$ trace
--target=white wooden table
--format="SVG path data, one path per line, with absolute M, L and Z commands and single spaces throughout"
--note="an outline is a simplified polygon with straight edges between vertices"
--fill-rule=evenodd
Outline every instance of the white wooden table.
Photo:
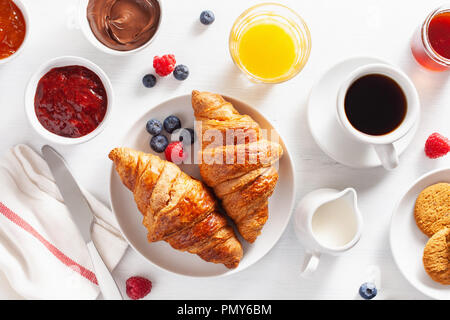
M 62 55 L 76 55 L 90 59 L 106 71 L 115 89 L 116 103 L 112 121 L 103 133 L 90 142 L 76 146 L 56 148 L 64 155 L 80 183 L 105 203 L 109 203 L 109 161 L 106 156 L 109 150 L 117 145 L 127 128 L 146 111 L 164 100 L 198 89 L 221 93 L 241 99 L 256 107 L 276 125 L 289 146 L 296 166 L 297 200 L 313 189 L 324 187 L 344 188 L 350 186 L 357 190 L 365 224 L 362 239 L 354 249 L 343 257 L 323 257 L 318 270 L 311 280 L 299 278 L 299 270 L 305 252 L 297 241 L 291 223 L 273 250 L 253 266 L 236 275 L 214 279 L 194 279 L 177 276 L 158 269 L 129 249 L 114 273 L 122 289 L 128 276 L 142 275 L 152 279 L 154 287 L 148 299 L 354 299 L 367 266 L 375 264 L 381 268 L 382 282 L 379 299 L 426 299 L 404 279 L 394 263 L 389 246 L 388 231 L 393 205 L 413 180 L 431 169 L 449 165 L 450 157 L 431 161 L 424 156 L 423 147 L 427 136 L 435 130 L 450 137 L 450 93 L 449 74 L 428 73 L 417 66 L 410 53 L 409 42 L 412 33 L 430 11 L 441 4 L 442 0 L 348 0 L 282 1 L 303 16 L 311 29 L 313 48 L 309 62 L 301 74 L 286 83 L 275 85 L 253 84 L 240 74 L 228 54 L 228 34 L 234 20 L 243 10 L 260 1 L 195 0 L 191 1 L 164 0 L 164 17 L 159 36 L 149 48 L 132 57 L 113 57 L 100 52 L 85 40 L 80 30 L 68 28 L 67 20 L 77 0 L 24 0 L 30 10 L 32 22 L 31 39 L 22 55 L 11 63 L 0 67 L 0 153 L 18 143 L 27 143 L 38 149 L 45 143 L 28 124 L 24 112 L 23 96 L 28 79 L 36 68 L 47 59 Z M 327 68 L 343 59 L 359 55 L 370 55 L 391 61 L 409 74 L 418 88 L 422 104 L 421 124 L 415 139 L 401 158 L 401 166 L 391 173 L 381 168 L 360 170 L 344 167 L 326 156 L 313 141 L 305 119 L 307 97 L 314 83 Z M 152 56 L 174 52 L 178 62 L 188 65 L 191 73 L 189 79 L 181 83 L 171 77 L 161 80 L 153 89 L 145 89 L 141 83 L 142 75 L 152 71 Z M 206 8 L 214 11 L 217 20 L 206 28 L 198 22 L 199 13 Z

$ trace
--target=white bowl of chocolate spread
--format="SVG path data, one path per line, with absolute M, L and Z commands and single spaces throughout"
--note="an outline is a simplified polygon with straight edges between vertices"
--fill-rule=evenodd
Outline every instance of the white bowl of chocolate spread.
M 96 47 L 104 52 L 114 55 L 128 55 L 142 50 L 148 46 L 157 35 L 161 21 L 162 13 L 161 0 L 79 0 L 79 21 L 81 30 L 87 39 Z

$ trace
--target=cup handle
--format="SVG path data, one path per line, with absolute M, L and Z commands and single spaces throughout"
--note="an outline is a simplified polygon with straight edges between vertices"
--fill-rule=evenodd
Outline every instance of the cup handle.
M 305 257 L 305 261 L 301 271 L 301 276 L 305 278 L 309 278 L 316 270 L 318 266 L 319 262 L 320 254 L 318 253 L 307 253 Z
M 399 160 L 397 152 L 394 145 L 391 143 L 392 144 L 377 145 L 373 145 L 374 148 L 384 168 L 388 170 L 391 170 L 397 167 L 399 163 Z

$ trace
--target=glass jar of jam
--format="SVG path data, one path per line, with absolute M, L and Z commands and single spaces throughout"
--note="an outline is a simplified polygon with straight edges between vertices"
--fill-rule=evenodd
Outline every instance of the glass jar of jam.
M 411 42 L 411 49 L 413 55 L 419 64 L 428 69 L 434 71 L 443 71 L 450 70 L 450 6 L 448 5 L 439 8 L 430 13 L 424 22 L 416 31 Z

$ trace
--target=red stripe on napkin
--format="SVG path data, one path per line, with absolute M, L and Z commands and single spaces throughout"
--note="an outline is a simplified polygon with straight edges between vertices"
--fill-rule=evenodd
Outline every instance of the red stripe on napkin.
M 42 236 L 29 224 L 18 215 L 11 210 L 7 207 L 0 201 L 0 213 L 4 215 L 8 219 L 29 233 L 38 240 L 59 260 L 64 264 L 90 281 L 97 285 L 98 283 L 95 274 L 91 271 L 82 266 L 71 259 L 62 252 Z

